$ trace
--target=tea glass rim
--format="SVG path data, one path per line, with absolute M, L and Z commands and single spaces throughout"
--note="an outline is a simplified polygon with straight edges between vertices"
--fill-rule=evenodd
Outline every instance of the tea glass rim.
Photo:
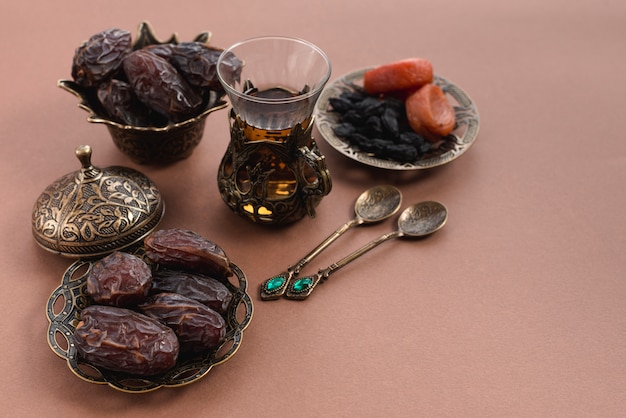
M 315 44 L 300 38 L 287 36 L 259 36 L 242 40 L 225 49 L 218 58 L 216 66 L 218 78 L 224 88 L 228 93 L 236 96 L 237 98 L 262 104 L 284 104 L 295 103 L 319 95 L 330 78 L 332 71 L 330 60 L 325 52 Z M 221 64 L 227 54 L 231 53 L 235 48 L 248 43 L 268 40 L 275 40 L 296 42 L 304 45 L 310 48 L 319 54 L 326 64 L 326 73 L 314 89 L 302 94 L 286 98 L 268 98 L 249 95 L 235 89 L 223 78 L 220 70 Z M 241 59 L 245 64 L 245 60 Z

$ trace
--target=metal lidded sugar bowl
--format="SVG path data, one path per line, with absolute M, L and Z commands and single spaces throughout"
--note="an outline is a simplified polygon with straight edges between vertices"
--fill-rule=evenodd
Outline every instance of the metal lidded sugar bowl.
M 157 187 L 151 180 L 137 170 L 119 166 L 113 166 L 101 169 L 91 164 L 92 148 L 87 145 L 81 145 L 74 151 L 82 166 L 80 170 L 66 174 L 49 185 L 36 200 L 32 214 L 32 232 L 37 243 L 46 250 L 71 258 L 92 258 L 108 254 L 114 251 L 129 247 L 138 242 L 155 229 L 164 214 L 164 203 Z

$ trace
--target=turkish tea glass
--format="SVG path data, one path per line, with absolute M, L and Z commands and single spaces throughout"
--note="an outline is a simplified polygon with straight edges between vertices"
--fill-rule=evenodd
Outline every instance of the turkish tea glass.
M 218 185 L 222 198 L 233 211 L 256 223 L 281 224 L 293 222 L 307 215 L 315 217 L 315 209 L 323 196 L 330 192 L 332 184 L 325 160 L 312 136 L 313 112 L 316 102 L 331 74 L 330 62 L 324 52 L 316 46 L 304 40 L 286 37 L 259 37 L 240 42 L 223 51 L 217 63 L 218 77 L 228 96 L 232 107 L 229 115 L 231 139 L 218 171 Z M 233 71 L 233 62 L 239 60 L 242 64 L 240 71 Z

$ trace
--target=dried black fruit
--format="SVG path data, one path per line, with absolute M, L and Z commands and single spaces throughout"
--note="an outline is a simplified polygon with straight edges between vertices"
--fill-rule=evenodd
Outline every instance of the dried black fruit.
M 344 122 L 334 126 L 333 130 L 336 135 L 340 137 L 346 137 L 356 132 L 356 128 L 352 124 Z
M 353 102 L 347 98 L 342 96 L 334 97 L 329 98 L 329 104 L 332 106 L 333 110 L 339 113 L 344 113 L 349 110 L 353 109 Z
M 360 101 L 354 103 L 354 109 L 361 114 L 365 116 L 376 115 L 380 114 L 383 110 L 385 106 L 383 101 L 371 96 L 367 96 L 367 97 Z
M 386 141 L 376 138 L 371 138 L 363 134 L 359 133 L 354 133 L 347 138 L 351 144 L 355 145 L 363 151 L 375 153 L 380 151 L 384 148 Z
M 432 144 L 428 141 L 422 138 L 422 140 L 417 147 L 419 155 L 423 155 L 430 151 L 432 148 Z
M 341 95 L 341 97 L 346 98 L 344 99 L 348 100 L 353 103 L 357 103 L 365 99 L 370 96 L 368 94 L 361 90 L 356 89 L 351 91 L 350 90 L 344 91 Z
M 399 115 L 392 109 L 386 108 L 383 113 L 381 117 L 381 121 L 385 129 L 389 132 L 391 136 L 396 137 L 400 132 L 400 128 Z
M 88 87 L 95 86 L 103 80 L 109 77 L 121 67 L 123 59 L 131 50 L 131 36 L 129 32 L 121 29 L 113 28 L 105 30 L 94 35 L 76 49 L 73 61 L 71 74 L 75 82 L 84 87 Z
M 391 158 L 402 163 L 405 162 L 411 162 L 417 160 L 419 154 L 417 148 L 411 145 L 403 144 L 388 144 L 385 149 L 385 153 Z
M 394 160 L 401 163 L 413 162 L 420 158 L 431 149 L 431 143 L 411 129 L 406 118 L 403 100 L 390 96 L 370 96 L 360 89 L 343 91 L 339 96 L 328 99 L 330 106 L 339 116 L 339 122 L 334 126 L 333 131 L 337 136 L 343 138 L 361 151 L 382 158 Z
M 378 137 L 383 136 L 384 132 L 384 127 L 380 117 L 372 115 L 368 118 L 365 123 L 364 129 L 362 132 L 371 137 Z
M 341 120 L 359 127 L 365 120 L 364 115 L 360 113 L 356 110 L 352 109 L 344 113 Z
M 393 110 L 397 115 L 402 115 L 406 113 L 404 101 L 392 96 L 385 96 L 383 100 L 384 100 L 385 104 L 385 108 Z

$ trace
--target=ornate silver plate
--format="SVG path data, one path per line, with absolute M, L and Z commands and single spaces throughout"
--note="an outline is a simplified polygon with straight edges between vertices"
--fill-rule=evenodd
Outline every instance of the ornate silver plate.
M 371 68 L 364 68 L 350 73 L 336 80 L 326 87 L 316 104 L 315 113 L 317 127 L 325 141 L 338 151 L 348 157 L 366 165 L 393 170 L 412 170 L 432 168 L 451 162 L 466 152 L 473 143 L 477 136 L 479 127 L 479 116 L 475 105 L 469 96 L 460 88 L 445 78 L 435 75 L 433 82 L 441 88 L 455 109 L 456 119 L 456 126 L 453 132 L 434 145 L 432 150 L 414 162 L 402 163 L 377 157 L 369 153 L 362 152 L 344 139 L 337 136 L 333 130 L 339 119 L 339 115 L 331 110 L 329 99 L 338 96 L 344 91 L 362 88 L 363 74 Z
M 244 331 L 250 322 L 253 314 L 253 304 L 247 292 L 247 278 L 239 267 L 231 263 L 231 267 L 234 273 L 234 278 L 225 284 L 234 295 L 226 315 L 227 332 L 224 341 L 219 346 L 208 352 L 179 360 L 176 366 L 165 374 L 147 377 L 139 377 L 123 373 L 105 370 L 86 363 L 78 356 L 73 341 L 73 336 L 80 312 L 91 303 L 86 291 L 86 281 L 89 270 L 95 261 L 78 260 L 67 269 L 58 288 L 53 291 L 47 303 L 47 313 L 49 324 L 47 337 L 49 345 L 53 352 L 66 360 L 69 368 L 76 376 L 91 383 L 106 384 L 120 391 L 134 393 L 144 393 L 164 387 L 174 387 L 186 385 L 197 381 L 209 373 L 213 367 L 230 359 L 241 345 Z

